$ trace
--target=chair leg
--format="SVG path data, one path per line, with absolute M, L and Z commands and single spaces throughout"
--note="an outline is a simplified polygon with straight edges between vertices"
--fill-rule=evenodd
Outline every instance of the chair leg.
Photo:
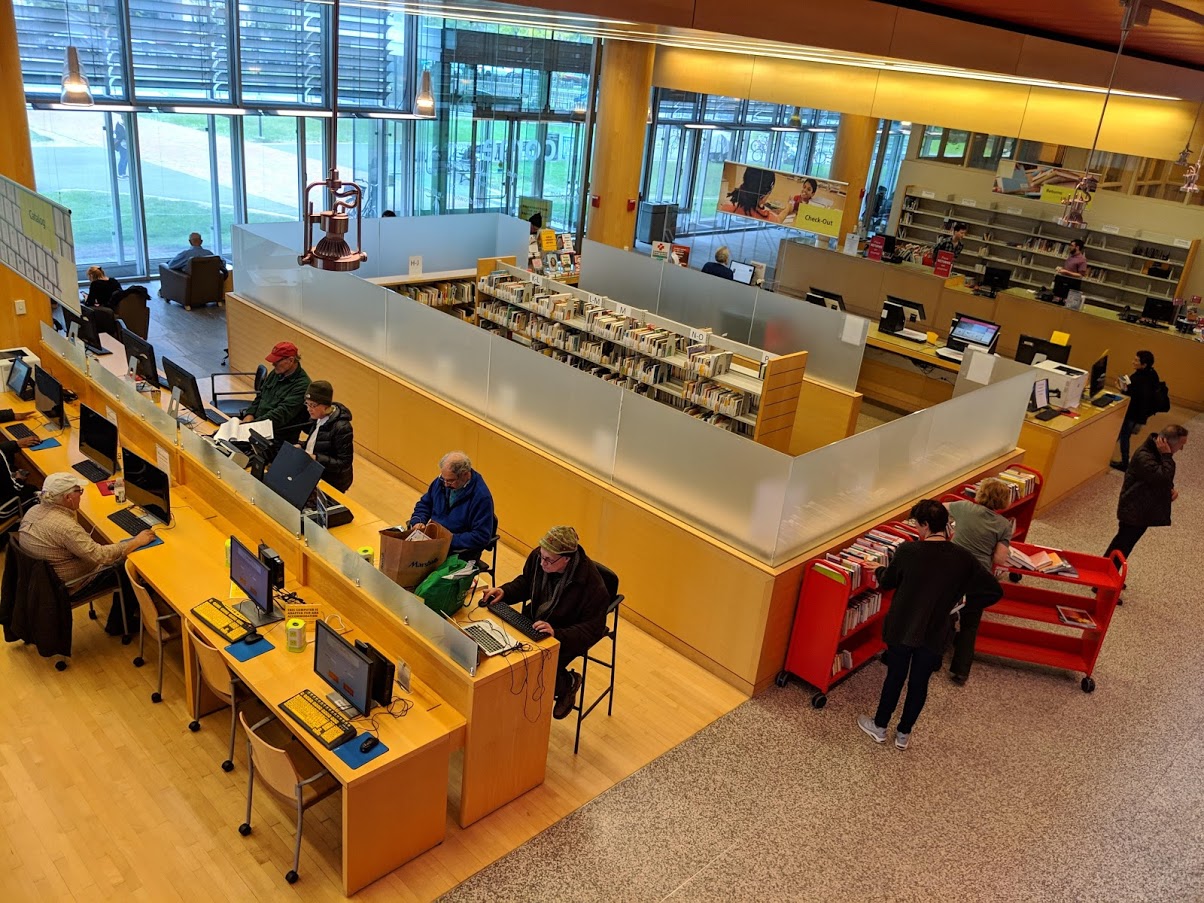
M 229 752 L 227 760 L 223 761 L 221 766 L 224 771 L 229 772 L 234 769 L 233 756 L 236 737 L 237 719 L 239 703 L 238 694 L 238 684 L 236 679 L 232 679 L 231 686 L 231 720 L 229 744 Z
M 581 684 L 578 691 L 578 696 L 574 706 L 577 713 L 574 749 L 574 756 L 578 753 L 580 740 L 581 724 L 583 719 L 584 707 L 584 701 L 586 697 L 586 679 L 588 670 L 589 658 L 588 650 L 582 659 Z
M 608 717 L 612 717 L 613 711 L 614 691 L 617 660 L 617 618 L 616 623 L 612 636 L 612 652 L 610 670 L 608 698 Z
M 125 603 L 124 594 L 120 586 L 120 580 L 114 598 L 114 603 L 120 605 L 123 632 L 122 637 L 122 645 L 128 645 L 132 640 L 132 635 L 129 629 L 127 612 Z
M 164 650 L 162 634 L 158 635 L 158 669 L 157 690 L 151 697 L 153 703 L 158 703 L 162 701 L 163 676 L 164 672 Z
M 145 625 L 140 622 L 139 637 L 139 648 L 137 656 L 133 660 L 134 667 L 142 667 L 145 663 L 144 659 L 145 639 Z
M 293 866 L 291 870 L 284 876 L 289 884 L 293 884 L 299 879 L 299 860 L 301 849 L 303 829 L 304 811 L 301 788 L 299 784 L 295 790 L 296 798 L 296 810 L 297 816 Z
M 199 667 L 194 684 L 194 717 L 188 726 L 190 731 L 195 732 L 199 731 L 201 727 L 199 719 L 201 692 L 203 677 L 199 672 Z M 188 638 L 184 637 L 184 642 L 189 642 Z
M 247 748 L 248 769 L 247 788 L 247 798 L 246 815 L 244 823 L 240 825 L 239 830 L 240 835 L 247 836 L 253 831 L 250 823 L 251 819 L 253 796 L 254 774 L 254 767 L 251 752 L 251 743 L 248 737 Z

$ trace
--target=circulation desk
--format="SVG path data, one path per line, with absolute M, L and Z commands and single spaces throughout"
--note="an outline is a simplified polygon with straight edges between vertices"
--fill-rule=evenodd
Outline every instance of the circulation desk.
M 1095 407 L 1084 399 L 1075 418 L 1064 414 L 1047 421 L 1037 421 L 1032 413 L 1027 414 L 1020 433 L 1019 445 L 1025 449 L 1024 464 L 1040 472 L 1044 481 L 1036 511 L 1043 510 L 1075 490 L 1090 479 L 1107 472 L 1129 402 L 1127 397 L 1104 408 Z
M 888 353 L 892 358 L 881 360 L 867 354 L 863 360 L 857 388 L 865 397 L 885 402 L 893 407 L 912 412 L 936 405 L 952 398 L 954 381 L 960 368 L 959 363 L 941 358 L 935 354 L 938 346 L 927 342 L 914 342 L 892 335 L 879 332 L 876 322 L 871 322 L 867 338 L 867 346 Z

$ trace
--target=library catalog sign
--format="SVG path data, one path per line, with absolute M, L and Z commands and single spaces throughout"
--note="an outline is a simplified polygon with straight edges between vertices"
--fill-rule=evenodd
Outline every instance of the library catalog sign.
M 839 237 L 847 190 L 847 183 L 746 165 L 725 160 L 717 211 L 762 222 L 767 222 L 830 237 Z

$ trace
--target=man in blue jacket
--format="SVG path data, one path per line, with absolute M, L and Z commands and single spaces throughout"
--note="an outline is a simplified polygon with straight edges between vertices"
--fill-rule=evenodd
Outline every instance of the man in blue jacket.
M 452 533 L 450 552 L 467 561 L 477 561 L 494 532 L 494 503 L 490 492 L 482 477 L 474 472 L 468 456 L 461 451 L 453 451 L 443 456 L 439 463 L 440 473 L 417 503 L 409 522 L 410 528 L 432 521 L 442 526 Z

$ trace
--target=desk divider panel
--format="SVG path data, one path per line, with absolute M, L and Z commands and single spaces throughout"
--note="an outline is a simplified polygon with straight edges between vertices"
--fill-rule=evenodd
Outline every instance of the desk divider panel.
M 730 280 L 721 279 L 696 270 L 669 265 L 664 265 L 659 297 L 655 306 L 648 307 L 661 316 L 698 328 L 709 327 L 717 335 L 726 335 L 736 341 L 748 344 L 759 289 Z M 636 255 L 629 255 L 642 267 L 643 260 Z M 614 300 L 625 301 L 620 295 Z
M 83 345 L 70 343 L 65 336 L 55 330 L 52 324 L 43 321 L 40 325 L 42 341 L 59 357 L 82 374 L 87 374 L 88 370 L 87 356 Z
M 292 245 L 300 242 L 300 224 L 256 224 L 253 228 L 246 226 L 234 226 L 232 231 L 236 265 L 233 270 L 234 290 L 244 296 L 254 298 L 265 307 L 278 313 L 294 322 L 300 322 L 302 295 L 300 288 L 302 273 L 297 261 L 298 253 Z
M 758 291 L 756 297 L 749 339 L 750 344 L 777 354 L 786 354 L 804 350 L 808 352 L 806 371 L 807 378 L 824 382 L 849 391 L 856 391 L 869 328 L 869 321 L 855 314 L 832 310 L 770 291 Z
M 1040 372 L 1028 364 L 1023 364 L 998 354 L 990 355 L 972 348 L 967 348 L 961 367 L 957 373 L 953 394 L 954 398 L 980 389 L 987 385 L 993 385 L 1024 373 L 1029 373 L 1033 380 L 1040 378 Z
M 582 244 L 580 274 L 578 284 L 581 289 L 594 294 L 603 295 L 630 306 L 656 312 L 664 271 L 675 268 L 656 260 L 586 239 Z M 663 312 L 663 316 L 688 322 L 692 322 Z
M 338 335 L 343 344 L 372 361 L 381 362 L 385 361 L 385 332 L 387 289 L 343 273 L 329 272 L 307 266 L 301 268 L 302 322 L 319 334 Z M 311 378 L 320 378 L 311 372 Z M 304 350 L 301 362 L 304 366 Z

